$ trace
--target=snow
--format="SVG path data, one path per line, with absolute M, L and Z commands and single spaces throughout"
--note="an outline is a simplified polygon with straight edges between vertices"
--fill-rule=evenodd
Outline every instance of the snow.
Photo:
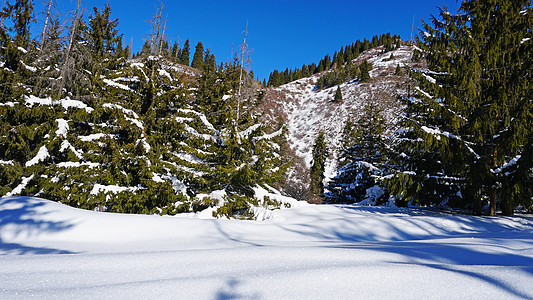
M 64 140 L 62 143 L 59 151 L 62 153 L 68 149 L 69 149 L 75 154 L 78 159 L 82 160 L 84 159 L 82 153 L 82 151 L 78 150 L 72 145 L 70 143 L 68 140 Z
M 9 192 L 4 196 L 7 197 L 11 197 L 11 196 L 20 194 L 26 187 L 29 182 L 34 178 L 34 177 L 33 173 L 31 176 L 27 177 L 22 177 L 22 179 L 21 183 L 10 192 Z M 0 237 L 0 246 L 2 241 Z
M 57 164 L 57 166 L 61 168 L 66 168 L 79 167 L 86 166 L 92 169 L 93 168 L 100 166 L 100 164 L 99 163 L 83 162 L 62 162 Z
M 187 109 L 178 109 L 178 113 L 179 112 L 187 114 L 194 114 L 200 117 L 200 119 L 205 126 L 211 131 L 216 132 L 216 130 L 212 124 L 210 123 L 205 115 L 199 112 L 193 110 Z M 178 119 L 178 117 L 177 117 L 176 121 L 181 122 L 178 120 L 187 120 L 190 118 L 182 118 Z
M 513 166 L 517 164 L 521 157 L 521 155 L 518 155 L 512 159 L 499 168 L 495 169 L 491 169 L 490 171 L 495 174 L 500 173 L 505 169 Z
M 23 61 L 20 61 L 21 65 L 28 70 L 34 73 L 38 70 L 36 69 L 38 68 L 30 66 L 26 65 Z
M 39 105 L 61 105 L 66 111 L 71 107 L 81 109 L 85 109 L 87 113 L 91 113 L 94 109 L 90 107 L 81 101 L 77 100 L 73 100 L 69 98 L 63 99 L 57 101 L 53 101 L 50 97 L 44 98 L 40 98 L 33 95 L 24 97 L 26 104 L 32 106 L 36 104 Z
M 61 137 L 66 138 L 69 128 L 68 121 L 63 119 L 56 119 L 56 121 L 58 124 L 58 128 L 55 133 L 57 136 Z
M 107 185 L 95 184 L 90 194 L 92 195 L 96 195 L 103 192 L 104 193 L 112 193 L 114 194 L 126 191 L 135 191 L 139 189 L 136 187 L 123 187 L 115 185 Z
M 138 120 L 139 118 L 138 114 L 133 111 L 134 110 L 128 109 L 127 109 L 117 104 L 110 103 L 106 103 L 102 106 L 106 108 L 117 109 L 122 110 L 125 114 L 133 116 L 133 118 L 125 117 L 125 119 L 131 122 L 141 129 L 142 130 L 144 130 L 144 127 L 142 123 Z
M 85 136 L 78 136 L 78 138 L 82 141 L 88 142 L 100 139 L 108 136 L 110 137 L 114 137 L 113 135 L 109 134 L 99 133 L 95 133 L 97 134 L 92 134 Z
M 160 76 L 163 76 L 169 78 L 170 81 L 174 81 L 173 80 L 171 76 L 170 73 L 165 70 L 161 69 L 158 70 Z
M 103 79 L 104 83 L 105 83 L 110 86 L 111 86 L 128 91 L 131 91 L 131 89 L 127 86 L 123 84 L 121 84 L 112 80 L 107 79 Z
M 0 106 L 7 106 L 14 107 L 15 103 L 10 101 L 11 102 L 0 103 Z M 1 68 L 1 64 L 0 66 Z
M 0 165 L 12 165 L 14 164 L 13 160 L 7 161 L 1 160 L 0 158 Z
M 199 215 L 169 217 L 104 213 L 74 209 L 55 202 L 29 197 L 3 197 L 0 203 L 0 298 L 92 299 L 96 298 L 219 299 L 434 299 L 480 299 L 532 299 L 533 293 L 530 287 L 533 276 L 533 218 L 529 216 L 507 217 L 479 217 L 443 214 L 429 211 L 379 207 L 307 205 L 272 212 L 275 217 L 264 221 L 248 221 L 201 219 Z
M 39 150 L 37 154 L 34 158 L 29 161 L 26 162 L 25 166 L 28 167 L 32 166 L 39 163 L 39 162 L 43 161 L 50 156 L 47 148 L 43 145 Z

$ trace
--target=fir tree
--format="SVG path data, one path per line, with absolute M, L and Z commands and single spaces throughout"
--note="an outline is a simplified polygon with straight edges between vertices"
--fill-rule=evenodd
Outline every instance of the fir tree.
M 385 194 L 384 188 L 379 185 L 383 176 L 387 172 L 386 168 L 387 154 L 387 146 L 383 136 L 385 120 L 382 115 L 381 109 L 371 102 L 365 106 L 363 115 L 355 125 L 355 135 L 353 138 L 353 144 L 341 154 L 341 164 L 337 174 L 328 184 L 325 198 L 328 203 L 350 203 L 359 202 L 365 200 L 370 204 L 375 204 L 382 199 Z M 373 193 L 367 193 L 371 188 Z
M 189 66 L 190 58 L 189 59 L 190 51 L 189 40 L 187 39 L 185 43 L 181 52 L 180 60 L 180 64 L 184 65 Z
M 203 69 L 204 63 L 204 51 L 203 44 L 200 42 L 198 42 L 196 46 L 195 51 L 191 65 L 191 67 L 201 70 Z
M 426 24 L 424 30 L 430 34 L 423 36 L 422 50 L 430 68 L 423 74 L 415 73 L 425 94 L 407 100 L 409 114 L 405 120 L 399 145 L 404 145 L 398 153 L 403 153 L 403 163 L 402 182 L 398 181 L 393 185 L 405 200 L 428 201 L 424 204 L 456 204 L 460 200 L 473 207 L 476 214 L 481 214 L 481 198 L 489 198 L 489 214 L 494 215 L 499 202 L 505 214 L 512 214 L 513 208 L 519 203 L 531 203 L 531 198 L 528 191 L 521 188 L 527 176 L 520 178 L 516 174 L 518 168 L 503 172 L 509 162 L 515 160 L 517 166 L 529 164 L 521 158 L 531 131 L 532 102 L 523 100 L 531 97 L 528 87 L 531 80 L 531 73 L 522 60 L 531 56 L 531 47 L 528 43 L 532 21 L 530 1 L 502 1 L 498 3 L 473 1 L 463 1 L 459 13 L 453 15 L 442 9 L 440 15 L 441 20 L 434 19 L 434 27 Z
M 325 142 L 325 134 L 321 130 L 316 138 L 312 153 L 313 155 L 313 160 L 312 165 L 310 171 L 310 175 L 311 181 L 309 190 L 311 195 L 318 197 L 323 195 L 324 191 L 324 184 L 323 182 L 325 177 L 324 175 L 326 156 L 327 158 L 327 150 Z
M 341 91 L 340 86 L 338 86 L 334 98 L 334 102 L 339 102 L 343 100 L 342 96 L 342 92 Z

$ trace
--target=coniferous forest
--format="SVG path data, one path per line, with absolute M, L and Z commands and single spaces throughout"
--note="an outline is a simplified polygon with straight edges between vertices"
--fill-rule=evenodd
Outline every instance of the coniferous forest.
M 166 40 L 161 19 L 154 18 L 152 33 L 138 54 L 125 45 L 111 7 L 93 8 L 88 16 L 83 14 L 79 4 L 71 13 L 68 26 L 56 15 L 48 13 L 45 24 L 35 24 L 32 0 L 15 0 L 6 2 L 1 12 L 0 46 L 0 195 L 25 195 L 39 197 L 86 209 L 119 212 L 170 215 L 213 208 L 213 216 L 254 218 L 254 207 L 279 208 L 283 203 L 256 195 L 256 188 L 282 192 L 294 161 L 286 154 L 289 147 L 287 127 L 284 121 L 265 123 L 258 108 L 268 92 L 295 80 L 313 76 L 316 90 L 334 89 L 331 105 L 342 105 L 350 95 L 340 88 L 348 84 L 373 84 L 372 58 L 355 61 L 362 54 L 377 48 L 382 55 L 404 47 L 412 48 L 412 65 L 397 66 L 393 75 L 408 80 L 409 89 L 396 95 L 402 106 L 402 112 L 388 125 L 379 105 L 369 102 L 362 108 L 360 117 L 345 120 L 336 175 L 329 180 L 324 176 L 325 162 L 328 158 L 327 132 L 317 128 L 309 171 L 308 197 L 327 203 L 349 203 L 467 209 L 476 215 L 501 213 L 511 216 L 516 209 L 533 211 L 533 40 L 533 13 L 530 0 L 492 2 L 465 0 L 457 13 L 443 9 L 424 24 L 417 41 L 405 42 L 399 36 L 388 33 L 348 45 L 315 63 L 282 72 L 275 70 L 261 83 L 247 66 L 244 49 L 226 61 L 217 61 L 214 54 L 200 42 L 192 50 L 188 40 L 181 46 Z M 35 38 L 30 37 L 30 26 L 42 26 L 42 34 Z M 221 199 L 214 196 L 215 191 L 224 191 Z

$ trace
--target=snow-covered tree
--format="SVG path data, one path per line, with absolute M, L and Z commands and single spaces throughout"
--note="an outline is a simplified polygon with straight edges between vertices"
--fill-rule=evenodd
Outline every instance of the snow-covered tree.
M 445 203 L 456 204 L 471 204 L 477 214 L 481 213 L 481 201 L 488 197 L 490 204 L 489 214 L 495 215 L 497 202 L 501 204 L 504 214 L 512 214 L 513 208 L 520 203 L 531 202 L 531 196 L 527 190 L 520 188 L 527 177 L 514 176 L 514 171 L 503 171 L 510 165 L 531 164 L 522 158 L 532 127 L 533 103 L 531 99 L 531 44 L 530 40 L 532 20 L 531 1 L 463 1 L 458 14 L 451 14 L 443 8 L 440 13 L 440 19 L 433 18 L 433 27 L 425 23 L 421 47 L 428 64 L 428 70 L 414 70 L 414 77 L 418 78 L 421 89 L 417 96 L 405 100 L 409 107 L 397 143 L 397 153 L 402 163 L 398 174 L 391 187 L 398 197 L 416 204 L 428 205 Z
M 381 109 L 372 103 L 365 105 L 363 115 L 354 125 L 355 136 L 352 145 L 342 153 L 340 160 L 344 162 L 338 170 L 336 175 L 328 184 L 325 196 L 326 201 L 330 203 L 350 203 L 359 202 L 365 200 L 373 204 L 377 203 L 384 194 L 384 189 L 378 185 L 386 171 L 385 167 L 387 148 L 386 142 L 383 136 L 385 120 L 381 114 Z

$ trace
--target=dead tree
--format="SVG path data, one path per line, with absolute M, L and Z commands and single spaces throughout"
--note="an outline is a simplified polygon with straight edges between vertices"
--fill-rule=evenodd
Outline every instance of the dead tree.
M 49 23 L 51 10 L 53 4 L 53 0 L 48 0 L 46 8 L 46 14 L 45 23 L 43 27 L 41 42 L 40 48 L 40 52 L 41 54 L 44 46 L 47 28 Z

